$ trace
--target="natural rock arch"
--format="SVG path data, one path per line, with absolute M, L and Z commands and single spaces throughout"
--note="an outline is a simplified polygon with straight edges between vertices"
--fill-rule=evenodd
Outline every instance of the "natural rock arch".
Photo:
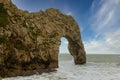
M 68 41 L 68 48 L 70 53 L 73 57 L 74 59 L 74 63 L 77 64 L 82 64 L 86 62 L 86 54 L 85 54 L 83 45 L 81 41 L 80 42 L 80 37 L 78 40 L 74 38 L 74 39 L 67 37 L 66 38 Z M 76 36 L 80 35 L 78 34 L 79 35 L 74 35 Z
M 45 11 L 41 11 L 34 13 L 28 13 L 30 12 L 19 10 L 15 5 L 14 6 L 10 0 L 0 0 L 0 15 L 6 15 L 4 16 L 0 16 L 0 76 L 4 77 L 8 76 L 23 75 L 22 73 L 25 73 L 25 71 L 30 71 L 42 69 L 47 68 L 54 68 L 58 67 L 58 57 L 60 42 L 61 37 L 65 37 L 68 40 L 69 44 L 68 48 L 71 54 L 74 58 L 75 64 L 81 64 L 86 63 L 86 56 L 83 44 L 81 38 L 79 27 L 73 17 L 69 15 L 62 14 L 59 10 L 51 8 L 52 9 L 48 9 Z M 11 69 L 12 69 L 14 73 L 9 73 Z M 15 73 L 16 69 L 19 72 Z M 4 74 L 2 73 L 3 71 L 4 73 Z

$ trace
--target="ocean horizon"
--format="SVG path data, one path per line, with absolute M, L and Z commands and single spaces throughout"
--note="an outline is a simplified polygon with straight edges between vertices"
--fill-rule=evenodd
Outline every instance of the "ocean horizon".
M 82 65 L 75 65 L 72 57 L 70 54 L 59 54 L 59 68 L 56 68 L 57 71 L 48 73 L 37 74 L 29 76 L 24 76 L 26 77 L 21 76 L 8 78 L 4 78 L 3 80 L 120 80 L 120 55 L 118 54 L 88 54 L 86 55 L 87 59 L 87 63 Z

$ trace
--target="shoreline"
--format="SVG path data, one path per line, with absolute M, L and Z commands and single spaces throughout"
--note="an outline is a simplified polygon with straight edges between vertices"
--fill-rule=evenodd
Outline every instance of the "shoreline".
M 57 70 L 54 68 L 44 68 L 46 69 L 42 68 L 44 69 L 40 68 L 41 69 L 29 70 L 17 70 L 13 69 L 5 70 L 5 69 L 1 71 L 0 75 L 2 76 L 0 78 L 8 78 L 12 77 L 23 76 L 30 76 L 35 74 L 39 74 L 46 73 L 55 72 Z M 0 80 L 1 80 L 2 79 L 0 79 Z

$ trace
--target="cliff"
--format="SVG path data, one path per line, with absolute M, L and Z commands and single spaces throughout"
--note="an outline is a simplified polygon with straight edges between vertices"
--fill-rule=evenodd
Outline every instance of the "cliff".
M 83 44 L 81 39 L 79 26 L 73 18 L 72 16 L 68 15 L 62 14 L 59 10 L 51 8 L 44 11 L 35 12 L 33 13 L 29 13 L 28 11 L 24 11 L 19 9 L 9 0 L 0 0 L 0 76 L 2 77 L 6 77 L 22 75 L 29 75 L 33 73 L 34 74 L 37 72 L 46 71 L 49 69 L 58 67 L 58 60 L 59 48 L 61 41 L 59 40 L 63 37 L 64 37 L 69 41 L 68 48 L 75 61 L 75 64 L 82 64 L 86 62 L 86 56 Z

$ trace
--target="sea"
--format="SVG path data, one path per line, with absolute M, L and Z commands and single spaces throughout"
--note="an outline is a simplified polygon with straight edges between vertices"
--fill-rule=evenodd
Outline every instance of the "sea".
M 25 76 L 25 77 L 21 76 L 15 77 L 1 79 L 4 80 L 120 80 L 120 55 L 116 54 L 87 54 L 87 63 L 83 65 L 75 65 L 72 57 L 70 54 L 60 54 L 59 57 L 59 68 L 55 69 L 58 71 L 47 73 L 37 74 L 29 76 Z

